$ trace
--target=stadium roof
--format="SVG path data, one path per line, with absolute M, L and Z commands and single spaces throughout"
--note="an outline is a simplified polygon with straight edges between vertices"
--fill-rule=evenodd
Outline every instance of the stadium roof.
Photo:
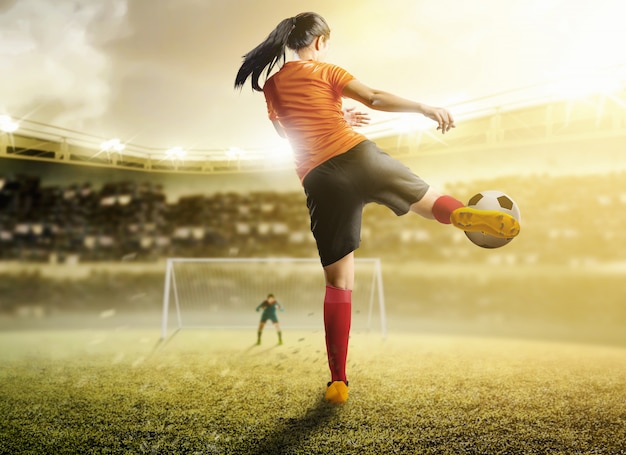
M 190 159 L 197 155 L 223 161 L 238 161 L 243 155 L 280 158 L 289 153 L 287 144 L 278 137 L 267 120 L 262 94 L 233 90 L 233 79 L 243 54 L 260 42 L 281 19 L 312 8 L 324 16 L 333 30 L 329 60 L 343 66 L 368 85 L 433 104 L 449 106 L 459 121 L 487 114 L 494 109 L 511 109 L 556 98 L 578 96 L 587 92 L 622 90 L 626 79 L 626 59 L 614 47 L 626 41 L 626 30 L 622 25 L 623 2 L 619 0 L 566 0 L 511 2 L 484 0 L 471 2 L 411 0 L 341 2 L 322 0 L 312 3 L 301 0 L 274 0 L 268 4 L 243 0 L 220 1 L 172 0 L 94 0 L 87 2 L 76 0 L 0 0 L 0 50 L 4 83 L 0 87 L 0 112 L 17 121 L 23 134 L 73 143 L 107 144 L 113 148 L 100 151 L 110 153 L 123 146 L 125 155 L 155 155 L 155 160 Z M 373 124 L 363 131 L 374 138 L 425 125 L 389 114 L 373 113 Z

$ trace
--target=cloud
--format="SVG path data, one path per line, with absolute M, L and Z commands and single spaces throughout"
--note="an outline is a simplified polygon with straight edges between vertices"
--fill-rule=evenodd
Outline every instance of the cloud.
M 110 95 L 109 78 L 111 65 L 101 47 L 124 31 L 127 0 L 112 0 L 105 2 L 87 2 L 76 0 L 21 0 L 13 5 L 5 0 L 0 3 L 0 68 L 5 82 L 0 88 L 0 110 L 15 117 L 27 118 L 35 113 L 38 121 L 60 124 L 69 128 L 80 128 L 86 119 L 99 116 L 106 110 Z
M 0 0 L 0 14 L 2 14 L 7 11 L 11 9 L 15 4 L 17 0 Z

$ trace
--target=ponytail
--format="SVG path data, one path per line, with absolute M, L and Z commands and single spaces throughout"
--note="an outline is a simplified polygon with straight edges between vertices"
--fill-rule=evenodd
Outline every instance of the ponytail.
M 268 36 L 265 40 L 251 51 L 244 55 L 244 60 L 237 74 L 234 84 L 235 88 L 241 88 L 250 76 L 252 89 L 256 91 L 262 91 L 258 80 L 265 70 L 265 78 L 268 78 L 273 68 L 280 62 L 284 63 L 286 59 L 286 48 L 297 50 L 309 46 L 317 36 L 330 36 L 330 30 L 324 19 L 316 13 L 301 13 L 294 17 L 282 20 L 278 25 Z

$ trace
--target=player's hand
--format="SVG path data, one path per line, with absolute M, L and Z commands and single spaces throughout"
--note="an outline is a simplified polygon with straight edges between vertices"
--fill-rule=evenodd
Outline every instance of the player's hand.
M 423 115 L 435 121 L 438 125 L 437 130 L 441 130 L 443 135 L 447 132 L 452 128 L 455 128 L 454 120 L 452 116 L 448 110 L 444 108 L 435 107 L 429 106 L 424 106 Z
M 344 112 L 344 118 L 349 125 L 353 127 L 360 127 L 369 124 L 370 120 L 369 114 L 355 110 L 355 106 L 350 108 L 345 108 L 343 112 Z
M 261 310 L 258 308 L 257 307 L 256 312 L 259 312 Z

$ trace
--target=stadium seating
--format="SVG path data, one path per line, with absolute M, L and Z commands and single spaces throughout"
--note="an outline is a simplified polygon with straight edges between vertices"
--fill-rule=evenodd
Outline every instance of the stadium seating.
M 162 187 L 148 182 L 110 182 L 97 189 L 85 182 L 63 186 L 42 186 L 38 177 L 26 175 L 0 176 L 0 260 L 62 262 L 70 258 L 84 262 L 99 261 L 118 261 L 128 257 L 141 261 L 153 261 L 170 256 L 190 257 L 275 256 L 316 257 L 316 250 L 309 228 L 308 212 L 302 192 L 280 192 L 222 193 L 210 195 L 191 194 L 170 203 Z M 522 249 L 505 247 L 484 260 L 504 260 L 533 265 L 535 261 L 572 264 L 623 260 L 621 252 L 615 245 L 624 244 L 626 233 L 620 226 L 620 219 L 611 215 L 616 207 L 622 212 L 626 206 L 626 179 L 622 172 L 606 176 L 571 176 L 546 178 L 542 176 L 510 177 L 448 185 L 447 192 L 465 200 L 480 189 L 502 189 L 516 200 L 522 211 L 522 234 L 526 247 Z M 365 208 L 360 255 L 399 259 L 417 258 L 432 262 L 461 260 L 476 252 L 476 247 L 464 239 L 463 234 L 411 215 L 398 217 L 381 205 L 371 204 Z M 582 206 L 590 216 L 579 217 Z

